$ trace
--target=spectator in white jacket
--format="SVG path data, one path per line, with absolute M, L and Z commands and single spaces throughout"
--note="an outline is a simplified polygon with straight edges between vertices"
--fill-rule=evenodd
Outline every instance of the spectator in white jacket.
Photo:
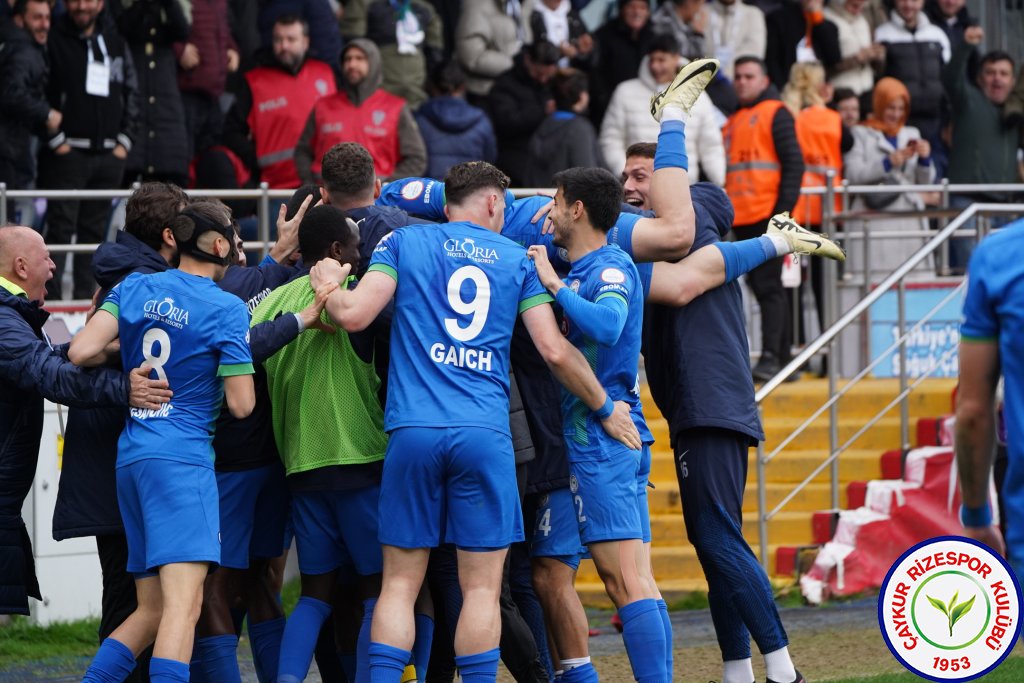
M 606 167 L 617 175 L 625 165 L 627 148 L 634 143 L 655 141 L 658 137 L 659 125 L 650 115 L 650 98 L 669 84 L 685 61 L 680 55 L 678 41 L 671 35 L 661 34 L 654 37 L 640 66 L 637 78 L 622 82 L 614 91 L 601 127 L 599 143 Z M 725 180 L 726 159 L 721 130 L 724 118 L 703 92 L 692 109 L 687 123 L 686 150 L 689 161 L 690 178 L 703 180 L 707 180 L 721 186 Z

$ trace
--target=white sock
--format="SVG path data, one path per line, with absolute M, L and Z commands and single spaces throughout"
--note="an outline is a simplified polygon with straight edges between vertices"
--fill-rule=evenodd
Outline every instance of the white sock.
M 723 666 L 722 683 L 753 683 L 755 679 L 752 667 L 752 658 L 747 658 L 742 660 L 738 660 L 724 661 Z
M 767 678 L 778 683 L 790 683 L 796 680 L 796 673 L 787 646 L 773 652 L 765 654 L 764 657 Z
M 777 257 L 780 257 L 788 254 L 793 253 L 793 248 L 785 238 L 783 235 L 777 234 L 767 234 L 764 236 L 770 239 L 775 248 Z
M 687 123 L 689 119 L 689 112 L 685 111 L 680 107 L 675 105 L 669 104 L 664 107 L 662 111 L 662 122 L 670 120 L 675 120 Z
M 589 656 L 581 658 L 564 659 L 559 662 L 563 673 L 575 668 L 582 666 L 591 662 L 591 658 Z

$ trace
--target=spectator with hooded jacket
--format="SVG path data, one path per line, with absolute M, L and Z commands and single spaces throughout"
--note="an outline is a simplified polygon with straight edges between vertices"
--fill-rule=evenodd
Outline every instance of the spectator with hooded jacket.
M 127 44 L 102 11 L 103 5 L 97 0 L 67 0 L 68 12 L 56 21 L 48 39 L 51 72 L 46 94 L 52 108 L 59 108 L 63 115 L 61 126 L 41 148 L 39 186 L 49 189 L 112 189 L 122 186 L 126 158 L 137 136 L 139 115 L 139 100 L 134 62 Z M 48 238 L 51 244 L 68 244 L 76 234 L 78 244 L 101 243 L 105 237 L 109 200 L 70 200 L 49 201 L 47 213 Z M 89 253 L 74 257 L 74 299 L 90 300 L 94 292 Z M 55 276 L 47 285 L 52 298 L 60 298 L 64 259 L 58 259 Z
M 430 178 L 444 178 L 449 168 L 461 162 L 479 160 L 493 163 L 497 156 L 497 146 L 492 125 L 485 112 L 465 101 L 465 75 L 458 62 L 452 61 L 435 68 L 432 85 L 435 95 L 421 106 L 414 114 L 426 147 L 428 160 L 426 174 Z
M 635 143 L 657 140 L 659 125 L 650 115 L 649 101 L 652 96 L 666 87 L 673 79 L 684 61 L 679 53 L 678 44 L 672 35 L 656 35 L 649 44 L 647 54 L 641 63 L 636 77 L 620 84 L 613 94 L 602 124 L 599 141 L 605 166 L 614 173 L 620 173 L 625 164 L 627 149 Z M 724 185 L 726 175 L 725 151 L 717 113 L 708 95 L 703 92 L 693 106 L 687 123 L 686 148 L 692 177 L 696 179 L 700 168 L 700 178 Z
M 338 92 L 318 100 L 309 115 L 295 150 L 296 167 L 302 183 L 308 183 L 319 177 L 322 158 L 329 149 L 339 142 L 358 142 L 368 149 L 373 157 L 377 174 L 383 180 L 423 175 L 426 165 L 426 150 L 416 122 L 405 100 L 381 89 L 382 73 L 380 51 L 372 41 L 360 37 L 347 44 L 342 54 L 342 74 Z
M 173 50 L 173 43 L 187 41 L 190 29 L 184 0 L 111 0 L 110 9 L 121 34 L 129 44 L 137 70 L 140 104 L 139 137 L 126 162 L 126 180 L 162 180 L 182 186 L 186 185 L 188 164 L 185 119 L 181 96 L 177 83 L 177 60 Z
M 61 121 L 61 113 L 50 107 L 46 97 L 46 88 L 49 75 L 46 46 L 50 25 L 50 8 L 47 0 L 18 0 L 13 9 L 13 20 L 0 24 L 0 101 L 4 102 L 0 110 L 0 182 L 6 182 L 8 189 L 27 189 L 35 180 L 35 160 L 31 155 L 31 136 L 55 132 Z

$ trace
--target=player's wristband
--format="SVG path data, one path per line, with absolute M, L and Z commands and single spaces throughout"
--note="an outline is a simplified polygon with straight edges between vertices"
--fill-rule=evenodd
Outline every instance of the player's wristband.
M 991 526 L 992 522 L 992 514 L 990 506 L 987 504 L 977 508 L 970 508 L 962 504 L 960 507 L 959 516 L 962 526 L 966 528 L 982 528 Z
M 610 396 L 606 396 L 606 400 L 602 407 L 594 412 L 595 416 L 599 419 L 602 420 L 606 419 L 612 415 L 614 411 L 614 404 Z

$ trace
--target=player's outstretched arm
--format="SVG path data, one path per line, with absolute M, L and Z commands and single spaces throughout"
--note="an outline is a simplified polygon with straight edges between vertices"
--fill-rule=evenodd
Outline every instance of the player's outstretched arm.
M 253 378 L 252 374 L 244 374 L 224 377 L 224 386 L 225 401 L 231 415 L 237 419 L 244 419 L 250 415 L 255 405 L 255 395 Z
M 550 305 L 545 304 L 532 307 L 521 314 L 524 323 L 538 351 L 560 383 L 600 417 L 603 427 L 608 434 L 631 449 L 638 450 L 643 446 L 629 412 L 629 405 L 622 401 L 613 403 L 597 379 L 583 355 L 565 339 L 559 330 Z
M 71 341 L 68 351 L 68 359 L 77 366 L 92 367 L 104 364 L 108 358 L 108 346 L 118 338 L 118 319 L 108 311 L 101 309 L 96 312 L 85 326 Z
M 327 298 L 325 309 L 332 321 L 350 333 L 365 330 L 377 317 L 394 295 L 398 283 L 392 276 L 380 271 L 371 271 L 366 273 L 355 289 L 349 290 L 342 286 L 337 287 Z M 332 259 L 324 259 L 311 268 L 310 277 L 311 285 L 319 292 L 322 287 L 328 287 L 336 283 L 345 283 L 351 271 L 351 264 L 342 265 Z
M 702 248 L 676 263 L 662 262 L 654 262 L 649 292 L 646 300 L 650 303 L 676 307 L 684 306 L 706 292 L 726 283 L 726 271 L 722 252 L 714 248 Z

